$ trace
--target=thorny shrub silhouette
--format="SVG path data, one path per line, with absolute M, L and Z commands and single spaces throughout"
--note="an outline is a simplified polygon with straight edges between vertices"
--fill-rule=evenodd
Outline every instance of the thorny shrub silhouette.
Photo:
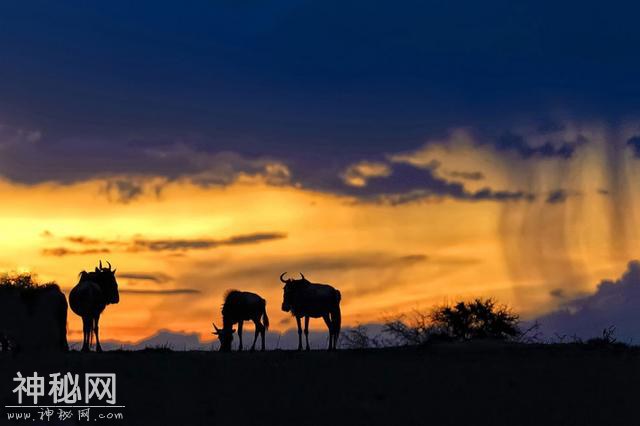
M 586 341 L 586 345 L 597 348 L 625 348 L 630 346 L 626 343 L 618 341 L 615 336 L 616 328 L 615 326 L 610 326 L 603 329 L 602 334 L 600 337 L 591 338 Z
M 408 345 L 419 345 L 435 341 L 463 341 L 480 339 L 511 340 L 519 338 L 522 333 L 519 327 L 519 316 L 503 305 L 498 305 L 494 300 L 490 299 L 476 299 L 470 302 L 461 301 L 453 305 L 445 305 L 437 307 L 428 313 L 415 311 L 409 316 L 404 315 L 387 321 L 384 326 L 383 332 L 393 337 L 396 343 Z
M 346 330 L 342 333 L 341 342 L 341 347 L 348 349 L 357 349 L 378 348 L 388 346 L 388 345 L 383 337 L 379 335 L 375 335 L 371 336 L 365 325 L 356 325 L 358 326 Z

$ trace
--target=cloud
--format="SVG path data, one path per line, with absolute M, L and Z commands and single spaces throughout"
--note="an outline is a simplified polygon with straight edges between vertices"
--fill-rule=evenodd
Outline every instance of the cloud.
M 555 334 L 571 336 L 575 335 L 582 338 L 587 338 L 599 335 L 605 327 L 615 326 L 617 338 L 640 340 L 640 317 L 637 312 L 640 307 L 640 261 L 634 260 L 628 263 L 627 268 L 620 278 L 613 280 L 606 279 L 599 283 L 595 292 L 589 295 L 576 297 L 563 303 L 559 309 L 538 318 L 542 330 L 546 336 L 551 337 Z M 558 288 L 552 296 L 557 297 L 567 296 Z
M 545 201 L 546 203 L 551 204 L 556 204 L 565 202 L 568 197 L 568 194 L 566 190 L 560 189 L 556 189 L 558 190 L 551 191 L 548 195 Z
M 118 278 L 122 279 L 126 279 L 134 281 L 141 281 L 152 282 L 158 284 L 162 284 L 170 281 L 173 279 L 170 276 L 161 272 L 148 273 L 140 272 L 123 272 L 118 274 Z
M 555 189 L 548 192 L 545 201 L 548 204 L 560 204 L 566 202 L 570 197 L 574 197 L 581 196 L 582 192 L 578 191 L 562 189 Z
M 534 167 L 530 164 L 535 158 L 567 160 L 572 157 L 579 146 L 587 143 L 587 138 L 574 128 L 556 127 L 543 130 L 526 128 L 521 133 L 509 132 L 496 135 L 467 128 L 457 128 L 449 131 L 442 137 L 430 139 L 417 149 L 387 154 L 384 160 L 353 163 L 342 176 L 347 188 L 331 187 L 330 190 L 357 197 L 359 200 L 394 205 L 440 198 L 449 198 L 461 201 L 492 201 L 497 202 L 534 201 L 538 195 L 529 188 L 533 186 L 517 178 L 503 179 L 501 173 L 509 173 L 511 169 L 510 163 L 517 162 L 524 170 Z M 489 183 L 479 188 L 477 183 L 488 176 L 481 170 L 468 171 L 476 167 L 482 167 L 492 161 L 513 153 L 518 157 L 509 160 L 504 170 L 490 173 Z M 550 203 L 565 201 L 570 192 L 554 188 L 546 200 Z M 504 182 L 508 187 L 496 188 L 497 184 L 492 182 Z M 446 163 L 456 164 L 452 171 Z M 523 187 L 518 189 L 516 181 Z M 514 165 L 514 171 L 519 167 Z
M 66 237 L 66 240 L 75 244 L 86 245 L 98 245 L 111 247 L 92 248 L 78 250 L 73 248 L 63 247 L 46 248 L 41 251 L 43 255 L 60 257 L 64 256 L 120 252 L 183 252 L 193 250 L 203 250 L 212 249 L 224 246 L 233 246 L 254 244 L 287 238 L 287 234 L 278 232 L 265 232 L 242 235 L 237 235 L 222 239 L 202 238 L 162 239 L 148 239 L 141 237 L 137 237 L 130 240 L 99 240 L 83 236 Z
M 66 256 L 77 255 L 100 254 L 110 253 L 112 251 L 106 248 L 86 249 L 79 250 L 71 249 L 63 247 L 56 247 L 52 248 L 46 248 L 42 249 L 41 253 L 45 256 L 63 257 Z
M 258 155 L 241 154 L 229 149 L 218 150 L 213 142 L 205 136 L 193 135 L 171 138 L 147 136 L 111 141 L 113 145 L 123 145 L 115 152 L 108 143 L 100 139 L 87 143 L 71 140 L 59 145 L 61 150 L 46 152 L 48 144 L 57 145 L 56 141 L 38 140 L 29 154 L 22 149 L 6 155 L 7 165 L 0 157 L 0 168 L 9 179 L 27 183 L 50 181 L 66 184 L 89 179 L 104 179 L 100 192 L 113 202 L 127 204 L 148 196 L 160 197 L 165 186 L 175 180 L 184 180 L 203 187 L 230 185 L 237 182 L 258 182 L 270 185 L 288 185 L 357 198 L 362 201 L 398 205 L 411 202 L 442 198 L 450 198 L 462 201 L 532 201 L 535 197 L 534 193 L 518 188 L 495 188 L 489 183 L 483 188 L 470 189 L 464 182 L 477 182 L 485 178 L 485 173 L 478 170 L 446 170 L 436 158 L 425 163 L 419 158 L 420 148 L 388 154 L 383 151 L 376 152 L 371 158 L 383 158 L 372 160 L 352 159 L 355 154 L 335 157 L 324 163 L 320 157 L 307 161 L 298 159 L 299 152 Z M 522 158 L 569 158 L 586 139 L 578 134 L 570 141 L 568 135 L 534 135 L 526 133 L 506 132 L 498 136 L 488 135 L 480 131 L 455 130 L 445 138 L 429 138 L 424 148 L 439 145 L 453 149 L 458 142 L 477 147 L 490 146 L 498 153 L 515 153 Z M 30 164 L 33 170 L 26 174 L 26 168 L 14 168 L 14 164 Z M 46 167 L 45 152 L 50 163 L 62 165 L 54 168 Z M 79 159 L 72 165 L 65 165 L 70 158 Z M 548 137 L 555 136 L 557 140 L 542 140 Z M 86 156 L 91 156 L 91 161 L 83 161 Z
M 450 197 L 458 200 L 469 201 L 496 201 L 500 202 L 513 201 L 531 201 L 535 200 L 535 195 L 522 191 L 496 191 L 486 188 L 473 192 L 468 192 L 463 189 L 458 191 L 454 185 L 455 192 L 450 193 L 434 192 L 430 190 L 415 190 L 400 194 L 385 194 L 369 199 L 378 203 L 391 205 L 395 206 L 415 202 L 429 200 L 435 198 L 445 198 Z
M 179 143 L 164 147 L 147 148 L 143 151 L 149 159 L 165 164 L 174 164 L 183 167 L 183 170 L 176 170 L 178 176 L 185 178 L 200 186 L 221 186 L 228 185 L 240 179 L 258 179 L 272 185 L 282 185 L 288 183 L 291 176 L 290 170 L 283 162 L 267 157 L 257 157 L 244 156 L 232 151 L 209 152 L 200 150 L 190 145 Z
M 199 289 L 184 288 L 179 288 L 175 289 L 119 289 L 119 292 L 124 294 L 139 295 L 193 295 L 202 293 Z
M 467 127 L 482 136 L 480 144 L 490 146 L 501 155 L 532 160 L 573 158 L 585 139 L 557 135 L 566 127 L 556 109 L 582 122 L 628 116 L 638 106 L 633 96 L 639 83 L 626 71 L 638 67 L 634 53 L 638 36 L 619 38 L 619 28 L 633 27 L 632 13 L 565 6 L 542 7 L 535 2 L 484 7 L 467 1 L 462 8 L 443 3 L 402 8 L 359 0 L 333 15 L 334 2 L 252 4 L 233 11 L 215 2 L 158 10 L 143 26 L 121 21 L 117 31 L 106 36 L 90 29 L 111 27 L 117 5 L 98 15 L 57 6 L 44 7 L 59 25 L 76 29 L 60 35 L 59 43 L 52 47 L 49 26 L 8 19 L 8 30 L 17 40 L 30 39 L 29 47 L 5 51 L 4 78 L 0 81 L 1 111 L 10 111 L 10 130 L 0 130 L 0 139 L 20 141 L 5 143 L 0 162 L 1 175 L 13 181 L 28 184 L 51 182 L 66 184 L 104 178 L 106 195 L 114 202 L 130 203 L 156 191 L 144 181 L 149 178 L 186 179 L 203 186 L 226 185 L 245 179 L 350 195 L 393 171 L 381 160 L 388 153 L 410 151 L 454 128 Z M 488 190 L 471 197 L 439 192 L 426 185 L 376 193 L 401 201 L 447 196 L 460 200 L 504 200 L 529 187 L 503 188 L 488 183 Z M 461 169 L 447 179 L 479 181 L 478 173 Z M 584 39 L 579 22 L 604 22 Z M 37 69 L 57 68 L 56 79 L 43 79 Z M 518 130 L 523 120 L 536 130 L 536 136 Z M 142 0 L 133 8 L 142 14 L 152 3 Z M 351 167 L 364 161 L 376 164 L 375 170 Z M 175 13 L 181 13 L 183 24 L 173 25 Z M 587 55 L 579 55 L 582 45 L 594 49 Z M 68 86 L 84 96 L 68 96 Z M 72 27 L 75 21 L 87 22 L 85 28 Z M 12 13 L 29 13 L 21 4 Z M 351 31 L 353 21 L 362 23 L 357 32 Z M 144 30 L 152 27 L 155 39 L 151 40 Z M 76 45 L 75 55 L 62 47 Z M 545 34 L 541 36 L 537 24 L 544 23 Z M 483 25 L 473 25 L 481 15 Z M 328 37 L 327 26 L 334 30 Z
M 64 238 L 69 242 L 82 245 L 96 245 L 101 243 L 101 241 L 97 239 L 90 238 L 83 236 L 72 236 Z M 51 234 L 48 235 L 51 236 Z
M 558 288 L 556 289 L 552 289 L 549 293 L 549 295 L 555 298 L 562 299 L 564 299 L 566 296 L 565 292 L 562 288 Z
M 500 202 L 513 201 L 531 201 L 535 200 L 535 195 L 525 191 L 497 190 L 487 187 L 476 190 L 468 190 L 462 182 L 449 180 L 436 174 L 441 165 L 439 161 L 433 160 L 423 164 L 414 161 L 412 157 L 405 155 L 393 156 L 388 166 L 390 171 L 384 176 L 378 176 L 362 185 L 343 186 L 338 188 L 334 187 L 331 190 L 352 196 L 364 202 L 373 202 L 383 204 L 396 205 L 438 198 L 450 198 L 463 201 L 496 201 Z
M 635 158 L 640 158 L 640 136 L 633 136 L 627 140 L 626 144 L 632 151 Z
M 497 151 L 514 152 L 524 159 L 536 158 L 553 158 L 568 159 L 572 157 L 579 146 L 587 143 L 587 139 L 582 136 L 578 136 L 575 141 L 558 141 L 560 142 L 547 141 L 541 144 L 537 145 L 530 144 L 524 136 L 513 132 L 507 132 L 490 143 Z
M 475 181 L 481 180 L 485 177 L 483 173 L 478 171 L 471 172 L 463 171 L 445 171 L 445 175 L 449 177 Z
M 285 163 L 268 155 L 246 155 L 226 150 L 220 151 L 210 148 L 211 141 L 203 141 L 198 138 L 178 138 L 172 141 L 155 140 L 152 136 L 148 136 L 153 142 L 132 141 L 125 138 L 107 141 L 97 136 L 92 141 L 58 140 L 51 137 L 27 145 L 8 144 L 0 160 L 1 174 L 9 180 L 27 184 L 50 182 L 61 184 L 69 184 L 95 179 L 105 181 L 100 190 L 111 202 L 127 204 L 148 195 L 159 197 L 167 184 L 177 180 L 184 180 L 203 187 L 224 186 L 240 181 L 262 182 L 271 185 L 282 185 L 290 183 L 291 172 Z M 50 146 L 57 146 L 56 150 L 51 151 Z
M 144 192 L 144 183 L 130 179 L 115 179 L 107 182 L 104 186 L 102 190 L 107 196 L 110 201 L 126 204 L 142 196 Z
M 42 135 L 41 131 L 22 128 L 11 126 L 0 122 L 0 150 L 9 149 L 13 147 L 20 147 L 36 143 L 41 139 Z
M 364 161 L 351 165 L 347 168 L 342 176 L 344 183 L 350 186 L 357 187 L 362 187 L 366 186 L 369 179 L 383 177 L 387 177 L 392 173 L 391 168 L 387 164 L 380 162 L 375 162 Z
M 180 251 L 209 249 L 224 246 L 231 246 L 238 245 L 253 244 L 286 238 L 286 234 L 282 233 L 257 233 L 253 234 L 235 236 L 225 239 L 158 239 L 154 240 L 144 239 L 135 239 L 128 250 L 131 251 Z

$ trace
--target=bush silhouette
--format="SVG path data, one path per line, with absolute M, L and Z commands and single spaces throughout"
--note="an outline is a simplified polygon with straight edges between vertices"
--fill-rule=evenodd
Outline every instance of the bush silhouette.
M 29 273 L 5 273 L 0 275 L 0 298 L 5 302 L 3 306 L 2 327 L 0 331 L 0 350 L 4 351 L 17 349 L 19 338 L 24 339 L 25 335 L 39 336 L 35 339 L 42 342 L 42 336 L 52 333 L 50 326 L 55 327 L 54 334 L 59 334 L 59 346 L 65 350 L 69 349 L 66 338 L 67 301 L 56 282 L 39 283 L 36 276 Z M 47 303 L 53 303 L 57 308 L 55 313 L 48 312 L 52 316 L 53 322 L 33 324 L 34 318 L 34 313 L 43 299 Z M 26 316 L 19 314 L 26 311 Z M 26 331 L 18 329 L 26 327 Z M 49 297 L 53 293 L 53 298 Z M 21 325 L 16 324 L 21 321 Z M 5 310 L 9 309 L 9 313 Z
M 522 334 L 519 326 L 519 316 L 503 305 L 499 305 L 492 299 L 476 299 L 470 302 L 461 301 L 453 305 L 440 306 L 427 313 L 415 310 L 411 315 L 403 315 L 387 320 L 383 328 L 383 333 L 392 337 L 394 344 L 409 345 L 420 345 L 437 341 L 442 341 L 486 339 L 507 340 L 519 338 Z
M 420 345 L 431 341 L 436 333 L 430 319 L 430 314 L 415 310 L 409 315 L 403 315 L 387 320 L 383 327 L 383 332 L 392 338 L 391 346 L 400 345 Z
M 363 349 L 384 347 L 389 345 L 381 335 L 371 335 L 364 325 L 358 325 L 354 327 L 343 331 L 341 339 L 341 347 L 348 349 Z
M 0 275 L 0 291 L 14 289 L 18 290 L 21 295 L 27 297 L 42 290 L 60 287 L 54 282 L 40 283 L 35 275 L 29 273 L 11 274 L 5 273 Z
M 492 339 L 506 340 L 518 337 L 521 333 L 518 325 L 520 317 L 505 306 L 499 305 L 492 299 L 476 299 L 471 302 L 459 302 L 452 306 L 442 306 L 433 310 L 429 317 L 434 331 L 438 331 L 457 340 Z

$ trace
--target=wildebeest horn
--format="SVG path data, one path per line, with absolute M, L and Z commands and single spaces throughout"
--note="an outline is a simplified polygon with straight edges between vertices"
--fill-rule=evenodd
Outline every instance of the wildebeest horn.
M 286 282 L 283 278 L 284 274 L 285 276 L 287 272 L 285 272 L 281 274 L 280 279 L 283 283 L 287 283 Z
M 302 278 L 302 279 L 306 280 L 306 279 L 302 273 L 300 271 L 300 274 Z
M 108 267 L 109 265 L 109 270 L 111 270 L 111 265 L 109 261 L 107 261 Z
M 99 262 L 99 268 L 102 269 L 102 263 L 100 259 Z

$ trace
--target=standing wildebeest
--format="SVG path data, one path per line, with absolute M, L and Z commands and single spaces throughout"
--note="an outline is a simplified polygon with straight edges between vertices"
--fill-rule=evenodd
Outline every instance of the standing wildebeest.
M 99 267 L 96 267 L 94 272 L 90 272 L 82 271 L 79 275 L 80 278 L 78 283 L 72 290 L 69 296 L 69 303 L 72 311 L 82 318 L 83 324 L 83 342 L 82 351 L 90 351 L 92 335 L 95 332 L 96 344 L 96 351 L 101 352 L 102 350 L 99 339 L 99 322 L 100 316 L 107 304 L 117 304 L 119 300 L 118 286 L 116 281 L 115 274 L 116 270 L 111 270 L 111 264 L 107 262 L 109 268 L 103 268 L 100 260 Z
M 329 350 L 336 349 L 341 326 L 341 313 L 340 309 L 341 293 L 330 285 L 310 283 L 301 272 L 301 279 L 296 280 L 292 279 L 283 280 L 285 273 L 280 276 L 280 280 L 285 283 L 282 310 L 286 312 L 290 312 L 296 319 L 298 329 L 299 343 L 298 350 L 302 350 L 302 335 L 301 318 L 305 318 L 304 330 L 306 341 L 306 350 L 310 350 L 308 335 L 309 318 L 323 318 L 329 330 Z
M 243 321 L 248 320 L 252 320 L 255 325 L 255 333 L 251 351 L 255 350 L 256 341 L 259 333 L 261 336 L 261 351 L 265 351 L 265 331 L 269 326 L 269 321 L 266 310 L 266 301 L 257 294 L 235 290 L 231 290 L 226 293 L 224 303 L 222 308 L 223 328 L 219 329 L 213 322 L 213 325 L 215 330 L 214 334 L 218 336 L 220 343 L 220 351 L 226 352 L 230 351 L 234 332 L 233 325 L 238 323 L 239 351 L 243 351 L 242 335 Z
M 57 284 L 36 285 L 2 284 L 0 288 L 0 332 L 2 344 L 2 350 L 6 350 L 10 347 L 18 350 L 33 351 L 49 351 L 53 350 L 64 351 L 68 350 L 66 335 L 67 317 L 67 300 Z

